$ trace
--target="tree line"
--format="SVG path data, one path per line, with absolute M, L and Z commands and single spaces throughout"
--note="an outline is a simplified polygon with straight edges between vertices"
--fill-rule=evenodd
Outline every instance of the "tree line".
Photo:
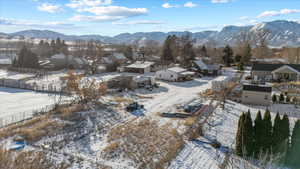
M 271 115 L 268 109 L 265 112 L 263 118 L 261 111 L 257 112 L 254 122 L 252 120 L 250 110 L 246 113 L 242 113 L 239 119 L 237 132 L 236 137 L 236 154 L 242 157 L 246 157 L 258 159 L 258 160 L 263 157 L 267 157 L 269 159 L 273 158 L 280 165 L 288 166 L 296 169 L 300 167 L 300 159 L 299 161 L 300 153 L 300 119 L 296 122 L 291 136 L 290 133 L 290 123 L 289 118 L 286 114 L 281 118 L 278 112 L 276 115 L 273 125 L 272 124 Z

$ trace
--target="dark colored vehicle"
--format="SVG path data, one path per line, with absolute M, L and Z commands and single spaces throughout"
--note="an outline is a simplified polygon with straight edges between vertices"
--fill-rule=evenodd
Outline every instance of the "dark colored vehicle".
M 188 113 L 194 113 L 200 109 L 203 105 L 198 103 L 199 104 L 191 104 L 184 106 L 184 111 Z
M 141 105 L 136 102 L 130 104 L 126 107 L 126 111 L 131 112 L 141 109 L 144 109 L 144 105 Z

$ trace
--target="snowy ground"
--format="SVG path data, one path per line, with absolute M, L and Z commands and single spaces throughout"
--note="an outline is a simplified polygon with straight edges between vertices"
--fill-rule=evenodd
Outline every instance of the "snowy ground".
M 195 99 L 195 98 L 199 98 L 199 93 L 211 88 L 212 81 L 221 81 L 227 79 L 229 79 L 234 76 L 234 72 L 231 70 L 222 75 L 217 77 L 213 77 L 197 78 L 191 81 L 185 82 L 167 82 L 159 81 L 160 86 L 159 90 L 154 90 L 154 92 L 144 93 L 138 90 L 137 93 L 149 97 L 154 97 L 151 99 L 143 100 L 141 104 L 144 104 L 147 111 L 146 115 L 157 115 L 154 113 L 161 112 L 169 112 L 170 109 L 176 105 L 186 103 Z
M 224 148 L 233 149 L 235 148 L 235 139 L 239 117 L 242 112 L 246 112 L 250 109 L 253 121 L 255 117 L 258 110 L 261 110 L 263 114 L 265 111 L 265 107 L 261 107 L 249 106 L 230 101 L 227 102 L 225 109 L 217 108 L 215 112 L 206 125 L 204 129 L 204 137 L 201 137 L 194 141 L 190 141 L 186 144 L 184 148 L 179 154 L 172 162 L 169 169 L 196 169 L 200 168 L 215 169 L 219 169 L 223 161 L 225 152 L 221 149 L 216 149 L 207 144 L 212 142 L 208 140 L 216 140 L 221 143 Z M 300 113 L 298 108 L 290 105 L 273 105 L 270 109 L 273 121 L 277 112 L 281 110 L 285 110 L 285 112 L 296 112 Z M 291 129 L 292 130 L 294 123 L 297 119 L 290 115 Z M 281 113 L 284 114 L 284 112 Z
M 0 115 L 0 119 L 6 121 L 5 124 L 10 122 L 8 121 L 14 120 L 11 122 L 19 121 L 17 120 L 22 120 L 20 116 L 27 118 L 31 116 L 33 112 L 33 111 L 37 111 L 48 106 L 53 105 L 58 98 L 58 96 L 46 94 L 44 93 L 39 93 L 27 90 L 18 89 L 12 88 L 8 88 L 0 87 L 0 108 L 1 106 Z M 12 119 L 12 116 L 16 116 L 14 117 Z

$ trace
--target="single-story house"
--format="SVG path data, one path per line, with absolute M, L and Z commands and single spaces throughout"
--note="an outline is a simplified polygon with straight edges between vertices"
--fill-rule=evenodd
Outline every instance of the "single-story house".
M 217 76 L 221 74 L 220 67 L 220 66 L 212 64 L 208 64 L 204 63 L 202 59 L 198 59 L 200 60 L 195 60 L 193 63 L 194 67 L 198 73 L 201 73 L 202 75 L 209 76 Z
M 166 69 L 158 71 L 157 71 L 155 76 L 157 79 L 169 81 L 181 81 L 192 80 L 195 74 L 195 72 L 191 72 L 186 70 L 186 69 L 179 67 L 173 67 L 171 68 Z
M 144 61 L 137 61 L 134 63 L 124 67 L 124 72 L 137 73 L 138 73 L 142 74 L 151 72 L 151 69 L 153 65 L 154 67 L 154 62 Z
M 257 85 L 249 84 L 245 84 L 243 85 L 242 98 L 242 103 L 247 104 L 258 105 L 269 106 L 271 103 L 272 98 L 271 97 L 272 91 L 272 87 L 270 86 Z
M 269 81 L 276 81 L 280 82 L 293 81 L 300 81 L 300 64 L 264 64 L 254 63 L 252 69 L 251 74 L 253 81 L 264 81 L 262 82 Z

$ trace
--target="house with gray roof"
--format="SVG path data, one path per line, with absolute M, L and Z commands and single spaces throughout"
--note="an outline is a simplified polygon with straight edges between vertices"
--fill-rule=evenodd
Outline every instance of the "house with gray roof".
M 263 64 L 255 63 L 252 68 L 251 74 L 253 81 L 264 82 L 268 82 L 275 81 L 279 82 L 296 81 L 300 81 L 300 64 Z

